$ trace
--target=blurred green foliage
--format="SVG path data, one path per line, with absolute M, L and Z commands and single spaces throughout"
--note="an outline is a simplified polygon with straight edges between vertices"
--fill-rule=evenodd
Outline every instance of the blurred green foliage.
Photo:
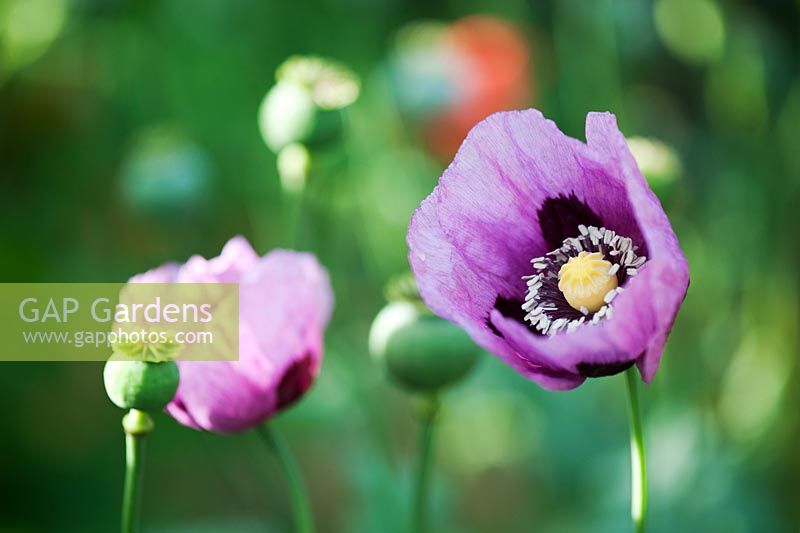
M 290 2 L 191 0 L 0 0 L 0 272 L 5 282 L 119 281 L 168 260 L 183 260 L 193 253 L 215 256 L 230 235 L 245 234 L 261 253 L 280 245 L 315 251 L 331 272 L 337 299 L 321 378 L 304 401 L 276 420 L 300 459 L 311 493 L 320 532 L 393 532 L 405 530 L 416 427 L 408 398 L 389 384 L 367 353 L 367 328 L 382 304 L 384 282 L 407 268 L 404 236 L 410 213 L 433 187 L 446 162 L 428 154 L 422 129 L 396 105 L 388 71 L 395 36 L 406 24 L 426 18 L 447 22 L 480 12 L 504 18 L 525 33 L 531 52 L 531 106 L 539 107 L 567 133 L 581 138 L 586 111 L 612 110 L 626 134 L 665 143 L 679 159 L 656 187 L 689 259 L 693 281 L 654 384 L 643 391 L 652 493 L 651 531 L 759 532 L 796 531 L 800 516 L 796 493 L 800 485 L 798 355 L 800 244 L 797 213 L 800 185 L 800 4 L 790 0 L 763 2 L 704 0 L 497 1 L 301 0 Z M 545 392 L 487 355 L 469 380 L 445 394 L 434 488 L 436 532 L 625 531 L 628 526 L 629 472 L 623 377 L 592 380 L 572 393 Z M 122 413 L 104 395 L 101 364 L 4 364 L 0 376 L 4 407 L 0 412 L 0 532 L 112 531 L 117 525 L 123 468 Z M 287 531 L 290 516 L 277 468 L 252 434 L 227 437 L 196 433 L 159 414 L 148 452 L 143 521 L 151 533 Z M 303 197 L 284 197 L 274 155 L 259 136 L 258 108 L 284 59 L 300 52 L 332 57 L 351 67 L 364 81 L 360 101 L 343 111 L 343 139 L 333 147 L 315 149 Z

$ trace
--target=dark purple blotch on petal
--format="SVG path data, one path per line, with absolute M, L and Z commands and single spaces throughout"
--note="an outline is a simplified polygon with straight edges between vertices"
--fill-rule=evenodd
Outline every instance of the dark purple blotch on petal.
M 576 366 L 579 373 L 586 377 L 601 377 L 613 375 L 624 371 L 633 366 L 634 362 L 632 359 L 631 361 L 618 363 L 588 363 L 590 362 L 578 363 Z
M 578 225 L 594 226 L 599 227 L 603 225 L 599 216 L 593 212 L 591 208 L 572 193 L 546 199 L 537 213 L 542 232 L 548 247 L 545 253 L 560 247 L 565 239 L 579 234 Z M 522 309 L 523 299 L 519 298 L 507 298 L 499 294 L 496 299 L 494 308 L 506 317 L 514 319 L 524 324 L 526 312 Z M 569 307 L 564 300 L 562 308 L 567 310 L 568 318 L 572 319 L 580 316 L 578 312 Z M 486 324 L 494 334 L 501 338 L 502 334 L 492 323 L 487 313 Z M 542 251 L 530 252 L 531 258 L 537 255 L 542 255 Z M 559 293 L 553 298 L 564 298 Z M 538 331 L 532 330 L 534 334 L 541 335 Z
M 495 301 L 494 309 L 495 309 L 505 316 L 516 320 L 525 325 L 525 311 L 522 309 L 523 299 L 510 299 L 498 295 Z M 490 316 L 487 314 L 485 321 L 487 326 L 491 329 L 494 334 L 503 339 L 503 334 L 492 324 Z
M 305 357 L 293 363 L 286 371 L 282 377 L 278 386 L 277 393 L 278 398 L 277 403 L 277 409 L 281 409 L 292 404 L 304 394 L 310 387 L 313 381 L 313 359 L 310 355 Z
M 578 199 L 575 193 L 568 194 L 546 199 L 537 213 L 542 232 L 548 247 L 545 253 L 549 252 L 561 246 L 564 239 L 577 236 L 579 232 L 578 226 L 582 224 L 588 226 L 602 227 L 603 223 L 600 217 L 586 204 Z

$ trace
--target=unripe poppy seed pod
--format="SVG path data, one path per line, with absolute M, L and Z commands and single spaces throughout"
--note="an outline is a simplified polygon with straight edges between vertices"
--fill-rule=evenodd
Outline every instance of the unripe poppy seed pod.
M 137 409 L 143 411 L 158 411 L 163 409 L 174 397 L 178 387 L 179 379 L 178 367 L 174 361 L 154 362 L 109 360 L 106 364 L 104 370 L 104 382 L 107 394 L 113 403 L 122 409 Z
M 269 148 L 276 153 L 289 144 L 308 140 L 314 131 L 318 120 L 318 108 L 307 90 L 299 84 L 292 82 L 278 82 L 266 94 L 261 104 L 258 117 L 261 135 Z
M 420 304 L 404 301 L 396 301 L 388 304 L 379 312 L 372 324 L 369 337 L 370 352 L 385 368 L 390 378 L 403 387 L 415 392 L 432 392 L 456 383 L 467 375 L 478 359 L 480 351 L 465 332 L 453 324 L 432 314 Z

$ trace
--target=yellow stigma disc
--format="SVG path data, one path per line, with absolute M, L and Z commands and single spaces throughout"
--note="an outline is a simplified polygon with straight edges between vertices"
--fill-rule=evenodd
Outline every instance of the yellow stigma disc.
M 598 252 L 590 253 L 582 250 L 576 257 L 571 257 L 560 269 L 558 275 L 559 280 L 558 287 L 571 307 L 575 309 L 592 313 L 598 311 L 605 303 L 604 298 L 607 293 L 617 287 L 618 283 L 616 275 L 610 272 L 612 264 L 604 259 L 602 254 Z

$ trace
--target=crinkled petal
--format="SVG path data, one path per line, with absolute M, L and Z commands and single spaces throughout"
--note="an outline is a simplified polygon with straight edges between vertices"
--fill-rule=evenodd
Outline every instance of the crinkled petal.
M 635 323 L 640 315 L 648 315 L 652 319 L 641 327 L 647 330 L 649 340 L 642 356 L 637 359 L 637 364 L 644 380 L 650 383 L 658 367 L 667 337 L 688 289 L 689 273 L 688 265 L 673 229 L 658 199 L 648 185 L 640 171 L 622 133 L 618 129 L 615 116 L 609 113 L 590 113 L 587 117 L 586 134 L 589 147 L 616 161 L 626 186 L 627 195 L 632 206 L 634 215 L 649 253 L 647 284 L 646 294 L 642 294 L 637 306 L 632 305 L 616 314 L 615 321 Z
M 228 241 L 223 248 L 220 256 L 207 260 L 200 256 L 193 256 L 181 268 L 178 281 L 183 282 L 237 283 L 241 277 L 258 263 L 259 257 L 244 237 L 240 236 L 235 236 Z
M 614 139 L 603 146 L 593 137 L 588 145 L 565 136 L 536 110 L 494 114 L 473 129 L 437 186 L 413 216 L 408 233 L 409 259 L 423 297 L 433 311 L 463 327 L 477 343 L 502 358 L 518 371 L 548 388 L 565 389 L 579 385 L 585 377 L 611 373 L 629 365 L 650 348 L 660 351 L 655 310 L 643 311 L 635 324 L 622 323 L 641 305 L 640 298 L 649 299 L 653 286 L 660 287 L 665 270 L 658 262 L 648 264 L 615 301 L 614 318 L 599 325 L 544 338 L 520 321 L 519 307 L 527 288 L 521 277 L 532 273 L 529 260 L 553 250 L 564 237 L 577 235 L 577 224 L 600 224 L 643 243 L 646 248 L 661 246 L 661 240 L 648 238 L 667 229 L 675 246 L 653 252 L 655 257 L 677 253 L 667 261 L 683 261 L 681 253 L 665 215 L 645 183 L 617 128 Z M 638 211 L 658 210 L 658 216 Z M 683 293 L 679 284 L 671 293 Z M 656 221 L 658 227 L 642 227 Z
M 273 395 L 269 389 L 257 387 L 230 362 L 218 361 L 196 361 L 194 362 L 179 362 L 181 376 L 178 391 L 174 399 L 167 407 L 167 412 L 173 415 L 178 422 L 196 429 L 221 433 L 227 433 L 245 430 L 268 418 L 272 414 L 274 401 Z
M 171 283 L 176 281 L 181 265 L 177 263 L 166 263 L 164 265 L 136 275 L 129 280 L 129 283 Z

